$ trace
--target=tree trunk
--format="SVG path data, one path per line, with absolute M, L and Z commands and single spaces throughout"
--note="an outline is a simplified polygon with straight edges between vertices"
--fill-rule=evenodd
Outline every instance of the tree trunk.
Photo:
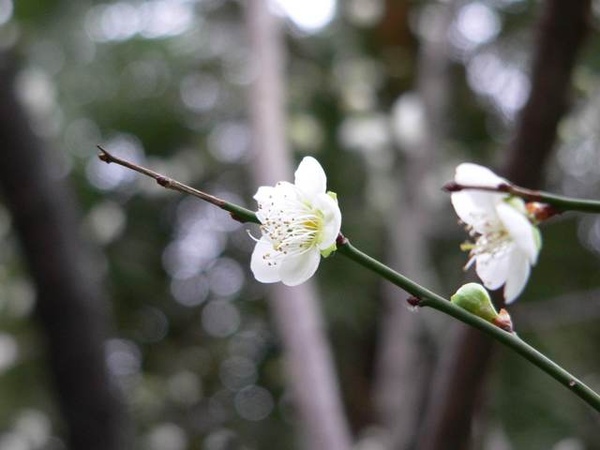
M 7 204 L 12 214 L 14 229 L 20 239 L 22 250 L 37 291 L 36 316 L 46 341 L 48 356 L 60 405 L 68 430 L 67 447 L 76 450 L 113 450 L 124 449 L 124 413 L 118 394 L 109 376 L 105 362 L 104 345 L 107 333 L 108 317 L 106 300 L 101 290 L 87 247 L 79 235 L 80 226 L 75 200 L 64 179 L 59 176 L 55 160 L 31 129 L 25 113 L 16 96 L 14 86 L 14 69 L 8 66 L 11 58 L 5 56 L 0 62 L 4 63 L 0 69 L 0 141 L 4 145 L 0 155 L 0 184 Z
M 324 331 L 323 322 L 318 305 L 318 297 L 313 282 L 309 280 L 301 285 L 291 288 L 278 283 L 269 292 L 270 307 L 285 350 L 286 367 L 293 401 L 298 410 L 298 415 L 303 433 L 303 447 L 312 450 L 349 450 L 351 446 L 350 431 L 345 417 L 328 340 Z M 254 144 L 254 178 L 258 183 L 271 185 L 280 180 L 290 180 L 292 176 L 292 159 L 287 149 L 285 138 L 285 102 L 284 98 L 282 37 L 275 19 L 268 9 L 268 2 L 264 0 L 252 0 L 247 3 L 247 18 L 256 77 L 250 92 L 250 107 Z

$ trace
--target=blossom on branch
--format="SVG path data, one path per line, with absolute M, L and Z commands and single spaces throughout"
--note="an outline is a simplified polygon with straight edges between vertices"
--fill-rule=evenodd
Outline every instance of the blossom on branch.
M 513 302 L 523 290 L 529 277 L 531 265 L 535 265 L 541 245 L 541 236 L 539 230 L 528 217 L 524 201 L 516 197 L 512 197 L 505 193 L 465 189 L 451 194 L 452 204 L 457 214 L 475 241 L 463 244 L 461 249 L 469 251 L 470 258 L 465 267 L 466 270 L 475 262 L 476 272 L 487 289 L 494 290 L 504 285 L 504 296 L 507 304 Z M 510 183 L 485 167 L 470 163 L 459 164 L 456 170 L 455 183 L 462 186 L 489 187 L 493 188 Z
M 321 256 L 326 257 L 336 250 L 336 239 L 340 231 L 341 223 L 341 213 L 334 193 L 326 191 L 326 175 L 320 164 L 313 157 L 304 157 L 295 174 L 295 184 L 283 181 L 273 186 L 261 186 L 253 198 L 259 203 L 256 215 L 261 223 L 260 227 L 262 235 L 257 242 L 251 257 L 251 269 L 256 279 L 264 283 L 281 282 L 290 286 L 298 285 L 309 279 L 317 270 Z

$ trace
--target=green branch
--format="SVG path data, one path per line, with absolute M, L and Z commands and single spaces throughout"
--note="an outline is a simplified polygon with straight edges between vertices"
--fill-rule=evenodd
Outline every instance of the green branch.
M 552 206 L 555 210 L 555 214 L 570 211 L 575 211 L 591 213 L 600 213 L 600 201 L 574 198 L 552 194 L 542 191 L 528 189 L 508 183 L 503 183 L 496 186 L 486 186 L 464 185 L 454 182 L 449 182 L 442 188 L 447 192 L 458 192 L 464 190 L 475 190 L 504 193 L 522 198 L 526 201 L 543 203 Z
M 513 350 L 550 375 L 581 398 L 595 410 L 600 411 L 600 396 L 578 379 L 523 341 L 515 333 L 510 333 L 459 307 L 435 293 L 425 288 L 357 249 L 340 233 L 337 240 L 337 251 L 357 263 L 381 276 L 414 296 L 408 301 L 415 306 L 430 307 L 453 317 L 484 332 Z M 104 162 L 117 164 L 152 178 L 162 187 L 197 197 L 229 212 L 233 219 L 242 222 L 260 223 L 254 212 L 186 185 L 146 168 L 114 156 L 99 146 L 100 152 L 98 156 Z M 555 206 L 587 203 L 536 192 L 534 201 L 545 201 Z M 597 210 L 587 210 L 600 213 L 600 205 L 596 202 L 588 202 L 596 204 Z M 485 190 L 499 190 L 486 188 Z
M 593 408 L 600 413 L 600 396 L 580 380 L 522 340 L 514 333 L 510 333 L 475 315 L 457 306 L 435 293 L 423 287 L 354 247 L 346 238 L 341 235 L 338 239 L 338 252 L 366 268 L 376 273 L 415 297 L 408 300 L 412 305 L 432 308 L 451 316 L 464 323 L 477 328 L 516 352 L 545 372 L 582 399 Z

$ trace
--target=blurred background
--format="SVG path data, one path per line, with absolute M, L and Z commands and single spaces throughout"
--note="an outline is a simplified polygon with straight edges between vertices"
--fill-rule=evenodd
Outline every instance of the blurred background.
M 334 449 L 310 443 L 311 426 L 299 410 L 300 396 L 320 396 L 317 385 L 291 390 L 284 329 L 267 300 L 272 288 L 255 282 L 248 266 L 257 228 L 232 221 L 227 214 L 196 199 L 161 189 L 152 180 L 96 159 L 96 145 L 200 189 L 254 210 L 255 172 L 269 170 L 267 149 L 255 145 L 257 107 L 272 100 L 250 95 L 262 67 L 256 56 L 270 41 L 282 61 L 275 72 L 283 86 L 281 124 L 291 168 L 306 154 L 318 158 L 328 174 L 328 188 L 337 192 L 343 216 L 343 232 L 356 246 L 448 298 L 464 281 L 466 256 L 458 247 L 467 238 L 440 186 L 452 179 L 455 165 L 466 160 L 485 164 L 519 184 L 573 196 L 600 198 L 600 3 L 596 1 L 464 0 L 273 0 L 124 0 L 120 1 L 0 0 L 0 416 L 0 450 L 69 449 L 223 450 L 246 449 Z M 597 413 L 525 360 L 433 310 L 408 311 L 404 294 L 339 255 L 324 260 L 315 278 L 316 313 L 332 362 L 327 393 L 343 407 L 317 418 L 323 424 L 335 418 L 343 447 L 365 450 L 418 449 L 600 449 L 600 425 Z M 566 213 L 541 227 L 545 244 L 526 291 L 510 310 L 519 335 L 599 391 L 600 387 L 600 265 L 600 217 Z M 251 2 L 275 21 L 268 40 L 249 39 L 258 31 L 247 10 Z

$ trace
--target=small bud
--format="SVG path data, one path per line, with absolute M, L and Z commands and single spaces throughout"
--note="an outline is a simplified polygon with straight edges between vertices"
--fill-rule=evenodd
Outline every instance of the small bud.
M 421 299 L 415 296 L 411 296 L 406 300 L 408 304 L 409 310 L 413 312 L 418 310 L 419 307 L 421 302 Z
M 492 321 L 493 324 L 506 331 L 512 334 L 513 328 L 512 320 L 509 314 L 506 309 L 502 308 L 499 313 L 497 317 Z
M 543 203 L 537 202 L 528 202 L 526 205 L 526 209 L 529 216 L 537 223 L 542 222 L 560 213 L 554 206 Z
M 460 307 L 507 331 L 512 332 L 512 323 L 506 310 L 501 310 L 500 314 L 495 310 L 488 292 L 483 286 L 477 283 L 468 283 L 459 288 L 455 294 L 451 298 L 451 302 Z

